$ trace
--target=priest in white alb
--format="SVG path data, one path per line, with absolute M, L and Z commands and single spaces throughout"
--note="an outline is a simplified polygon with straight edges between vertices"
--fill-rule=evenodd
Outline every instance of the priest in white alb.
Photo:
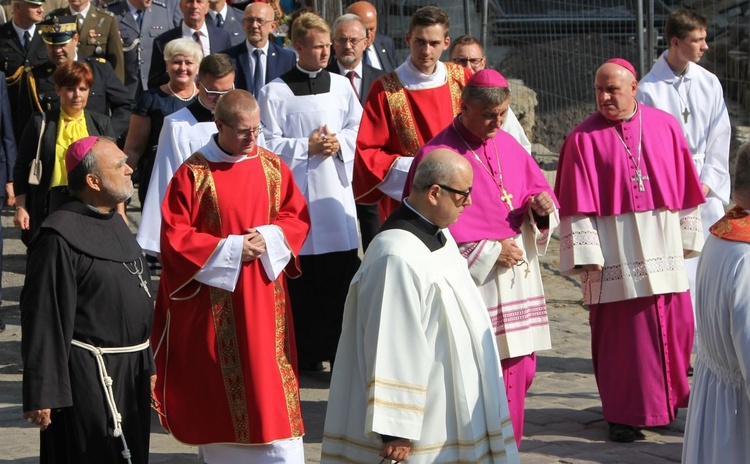
M 160 253 L 161 207 L 169 184 L 174 174 L 184 161 L 208 143 L 211 138 L 217 131 L 213 115 L 218 98 L 234 88 L 234 69 L 230 59 L 226 55 L 214 54 L 204 58 L 201 62 L 198 75 L 198 98 L 190 105 L 166 117 L 161 131 L 148 190 L 142 208 L 142 216 L 136 239 L 146 252 L 155 255 Z M 257 142 L 263 147 L 262 136 Z
M 724 463 L 745 463 L 750 455 L 750 362 L 750 260 L 750 144 L 745 144 L 738 151 L 735 172 L 733 195 L 736 206 L 711 227 L 698 267 L 696 300 L 699 304 L 696 310 L 699 325 L 702 329 L 699 335 L 701 347 L 696 360 L 694 383 L 687 416 L 682 459 L 683 464 Z
M 692 10 L 680 9 L 668 15 L 665 31 L 669 49 L 663 53 L 649 73 L 639 83 L 637 98 L 642 102 L 668 112 L 677 118 L 690 147 L 706 200 L 705 204 L 700 207 L 704 238 L 708 238 L 708 228 L 724 215 L 724 208 L 729 202 L 730 189 L 729 156 L 731 137 L 731 126 L 721 83 L 716 76 L 698 64 L 707 48 L 707 19 Z M 685 260 L 694 306 L 695 302 L 695 280 L 698 258 Z
M 440 462 L 520 463 L 506 400 L 496 343 L 488 313 L 456 244 L 448 229 L 466 207 L 471 207 L 472 167 L 466 159 L 448 149 L 437 149 L 425 157 L 416 170 L 412 192 L 397 211 L 389 217 L 368 248 L 362 266 L 352 281 L 347 299 L 342 333 L 332 377 L 324 430 L 321 463 L 355 463 L 402 462 L 421 464 Z
M 317 14 L 304 13 L 295 20 L 291 33 L 298 60 L 295 67 L 261 88 L 259 100 L 267 147 L 278 155 L 291 168 L 296 182 L 306 199 L 312 223 L 308 237 L 300 253 L 302 276 L 288 283 L 294 321 L 300 368 L 306 371 L 320 371 L 324 361 L 333 361 L 341 328 L 341 320 L 348 284 L 361 263 L 358 255 L 359 241 L 352 183 L 355 143 L 362 113 L 362 107 L 348 79 L 325 70 L 330 56 L 331 35 L 328 23 Z
M 438 148 L 447 148 L 460 154 L 471 164 L 474 173 L 473 204 L 450 229 L 468 263 L 472 277 L 479 289 L 493 325 L 501 359 L 506 393 L 518 447 L 523 433 L 525 397 L 536 373 L 536 352 L 551 348 L 550 332 L 538 255 L 545 253 L 553 230 L 558 223 L 556 200 L 549 184 L 536 162 L 516 139 L 500 128 L 509 111 L 510 93 L 507 80 L 494 69 L 484 69 L 471 76 L 462 92 L 461 113 L 417 153 L 408 178 L 404 196 L 409 195 L 415 170 L 425 155 Z
M 609 436 L 612 441 L 627 442 L 645 438 L 639 428 L 669 424 L 676 416 L 678 408 L 687 406 L 689 391 L 687 375 L 693 338 L 693 315 L 683 258 L 698 255 L 704 243 L 698 208 L 705 200 L 686 140 L 679 124 L 672 115 L 636 102 L 637 81 L 634 66 L 622 59 L 616 58 L 606 62 L 597 71 L 595 81 L 598 111 L 577 126 L 565 140 L 560 156 L 555 191 L 561 207 L 560 271 L 565 275 L 581 275 L 584 303 L 589 304 L 593 363 L 605 421 L 610 423 Z

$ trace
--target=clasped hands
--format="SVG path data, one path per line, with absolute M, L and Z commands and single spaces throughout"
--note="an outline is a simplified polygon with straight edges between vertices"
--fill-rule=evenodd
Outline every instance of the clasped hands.
M 548 192 L 543 191 L 536 195 L 531 196 L 528 201 L 530 206 L 534 212 L 539 216 L 547 216 L 553 213 L 555 209 L 555 205 L 552 199 Z
M 327 125 L 323 125 L 310 136 L 308 143 L 308 153 L 314 155 L 322 155 L 326 157 L 330 156 L 340 151 L 340 145 L 334 133 L 329 132 Z
M 262 235 L 254 228 L 248 228 L 243 236 L 242 262 L 250 262 L 260 257 L 266 250 L 266 244 Z

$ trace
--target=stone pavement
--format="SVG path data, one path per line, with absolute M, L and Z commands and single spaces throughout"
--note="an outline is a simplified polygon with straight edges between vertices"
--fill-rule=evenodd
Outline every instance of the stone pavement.
M 655 464 L 680 462 L 685 411 L 668 427 L 644 430 L 648 440 L 627 444 L 616 444 L 606 440 L 607 427 L 601 416 L 601 408 L 591 366 L 587 313 L 580 303 L 580 291 L 577 282 L 557 274 L 557 240 L 543 263 L 552 332 L 553 349 L 539 354 L 537 376 L 528 396 L 524 439 L 522 445 L 522 462 L 530 464 L 557 463 L 576 464 L 603 463 Z M 7 324 L 6 332 L 0 333 L 0 464 L 14 462 L 30 464 L 38 462 L 38 432 L 21 418 L 20 316 L 18 303 L 25 264 L 25 250 L 12 226 L 12 214 L 8 209 L 1 211 L 4 236 L 3 279 L 3 299 L 0 316 Z M 320 449 L 330 373 L 301 376 L 303 411 L 307 432 L 305 439 L 306 458 L 309 463 L 320 462 Z M 151 463 L 198 463 L 195 448 L 180 444 L 163 432 L 154 417 L 151 447 Z M 129 210 L 132 222 L 137 225 L 140 215 Z

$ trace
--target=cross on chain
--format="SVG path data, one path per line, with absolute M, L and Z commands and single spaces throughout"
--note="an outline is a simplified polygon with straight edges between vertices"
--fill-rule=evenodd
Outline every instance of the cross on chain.
M 510 193 L 506 190 L 505 190 L 503 186 L 502 191 L 501 201 L 505 202 L 509 208 L 510 212 L 514 210 L 512 202 L 513 194 Z
M 643 176 L 640 168 L 635 168 L 636 175 L 631 178 L 632 183 L 633 182 L 637 182 L 638 184 L 638 188 L 640 192 L 644 192 L 645 190 L 644 181 L 649 181 L 649 177 L 647 175 Z
M 683 112 L 682 114 L 684 119 L 684 121 L 687 125 L 689 115 L 691 114 L 687 107 L 686 107 Z
M 149 291 L 147 282 L 143 279 L 141 273 L 137 274 L 137 275 L 140 281 L 139 285 L 147 294 L 150 299 L 151 296 L 150 291 Z

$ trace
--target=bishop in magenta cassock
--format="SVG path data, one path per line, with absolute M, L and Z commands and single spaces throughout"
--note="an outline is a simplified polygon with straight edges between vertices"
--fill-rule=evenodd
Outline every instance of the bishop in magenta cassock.
M 153 343 L 159 378 L 154 395 L 160 403 L 162 425 L 183 443 L 200 445 L 205 463 L 267 462 L 253 453 L 269 452 L 301 457 L 303 428 L 300 406 L 291 315 L 285 289 L 285 274 L 293 278 L 299 275 L 298 255 L 310 225 L 304 198 L 296 186 L 291 172 L 276 155 L 255 145 L 261 127 L 257 101 L 245 90 L 234 90 L 223 96 L 214 111 L 218 133 L 175 172 L 162 206 L 161 253 L 163 268 L 155 314 Z
M 612 59 L 597 70 L 595 86 L 599 110 L 576 127 L 564 142 L 560 156 L 555 191 L 561 206 L 560 268 L 563 275 L 581 275 L 585 303 L 589 304 L 594 370 L 602 403 L 604 417 L 610 424 L 610 439 L 627 443 L 643 437 L 639 427 L 666 425 L 674 419 L 678 408 L 687 406 L 689 393 L 687 375 L 693 336 L 693 316 L 683 258 L 698 255 L 704 240 L 697 207 L 705 201 L 688 146 L 679 123 L 668 113 L 635 103 L 637 84 L 634 67 L 623 59 Z
M 557 226 L 558 220 L 556 203 L 551 187 L 535 161 L 515 138 L 500 128 L 509 109 L 510 93 L 506 79 L 494 69 L 479 70 L 469 79 L 462 93 L 461 114 L 417 153 L 408 178 L 404 196 L 408 196 L 416 168 L 427 154 L 438 148 L 447 148 L 463 156 L 472 166 L 474 177 L 471 208 L 466 209 L 456 223 L 448 226 L 468 263 L 471 275 L 481 294 L 493 325 L 502 365 L 506 393 L 517 445 L 523 434 L 525 396 L 533 380 L 536 368 L 536 351 L 551 349 L 549 325 L 538 256 L 545 253 L 551 236 L 548 232 Z

